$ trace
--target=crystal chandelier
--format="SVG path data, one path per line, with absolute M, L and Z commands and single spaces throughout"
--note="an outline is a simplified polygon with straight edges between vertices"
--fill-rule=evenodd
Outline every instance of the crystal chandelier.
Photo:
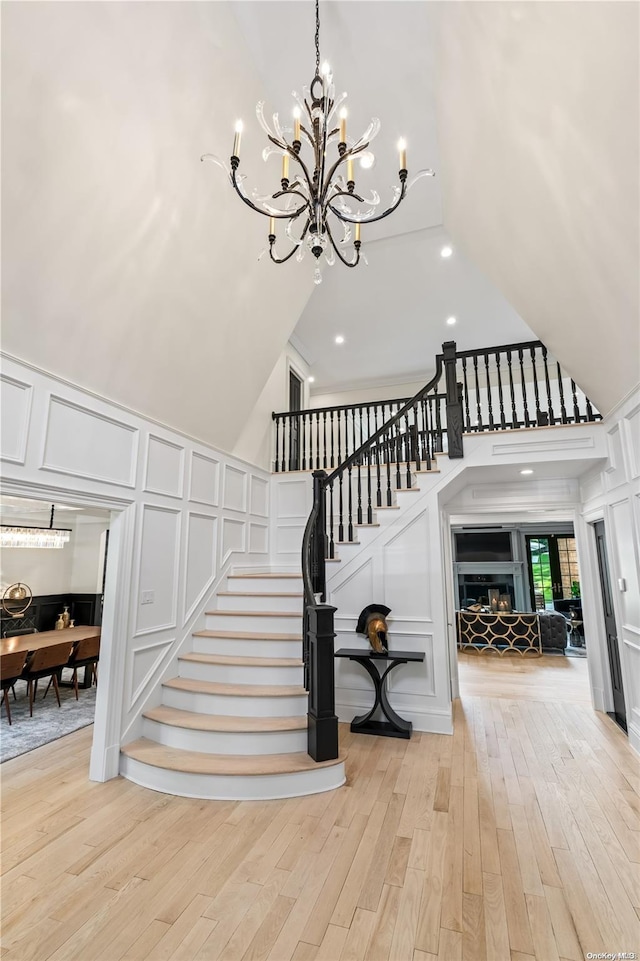
M 51 548 L 59 549 L 63 548 L 70 538 L 70 529 L 53 528 L 54 512 L 55 508 L 52 504 L 49 528 L 43 528 L 22 526 L 20 527 L 5 525 L 0 526 L 0 548 Z
M 376 159 L 368 147 L 379 131 L 381 122 L 375 117 L 362 136 L 356 141 L 347 136 L 346 92 L 336 98 L 332 75 L 327 64 L 320 65 L 320 31 L 319 0 L 315 1 L 315 73 L 309 87 L 304 86 L 302 98 L 294 91 L 293 129 L 281 126 L 277 112 L 272 116 L 272 127 L 265 121 L 263 100 L 258 103 L 256 109 L 257 118 L 270 143 L 262 152 L 265 163 L 272 154 L 281 155 L 280 189 L 270 195 L 260 196 L 255 188 L 248 196 L 244 185 L 245 175 L 239 173 L 242 120 L 236 124 L 230 168 L 216 156 L 206 153 L 200 160 L 209 159 L 224 169 L 240 199 L 253 210 L 269 218 L 268 251 L 272 262 L 280 264 L 294 257 L 300 262 L 308 250 L 316 259 L 314 282 L 318 285 L 323 278 L 318 265 L 322 256 L 332 266 L 337 259 L 347 267 L 354 267 L 367 258 L 361 248 L 361 225 L 383 220 L 396 210 L 413 184 L 422 176 L 433 176 L 433 170 L 421 170 L 411 181 L 407 182 L 406 143 L 399 140 L 399 183 L 394 187 L 390 205 L 379 213 L 380 196 L 374 189 L 366 199 L 355 190 L 354 159 L 359 160 L 362 167 L 371 167 Z M 281 257 L 276 254 L 276 222 L 284 221 L 284 236 L 291 249 Z M 338 147 L 333 157 L 330 147 Z

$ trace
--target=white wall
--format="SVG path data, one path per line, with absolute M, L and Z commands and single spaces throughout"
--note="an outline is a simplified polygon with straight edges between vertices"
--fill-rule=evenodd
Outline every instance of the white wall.
M 370 387 L 356 389 L 322 393 L 312 393 L 310 397 L 310 407 L 314 409 L 334 406 L 351 405 L 404 398 L 408 399 L 414 396 L 420 389 L 426 385 L 433 375 L 434 370 L 425 373 L 424 380 L 405 383 L 381 385 L 375 384 Z
M 71 588 L 75 535 L 75 517 L 69 517 L 61 513 L 56 517 L 55 526 L 73 529 L 69 540 L 61 549 L 27 548 L 4 548 L 0 553 L 0 589 L 3 593 L 9 585 L 19 581 L 29 586 L 34 596 L 69 592 Z M 31 513 L 21 516 L 14 514 L 2 517 L 2 523 L 14 526 L 38 526 L 49 528 L 50 508 L 40 513 Z
M 85 593 L 98 594 L 102 593 L 105 542 L 104 533 L 109 527 L 109 519 L 105 518 L 101 520 L 79 515 L 76 521 L 73 540 L 73 550 L 70 589 L 71 593 Z
M 597 520 L 604 519 L 614 606 L 616 617 L 630 743 L 640 752 L 640 389 L 636 389 L 605 421 L 609 458 L 605 471 L 595 471 L 583 479 L 581 484 L 583 536 L 595 585 L 598 577 L 594 534 L 591 525 Z M 605 710 L 612 711 L 612 700 L 601 599 L 598 587 L 583 606 L 586 627 L 589 619 L 596 625 L 596 638 L 602 652 L 604 680 L 602 696 Z
M 638 4 L 601 2 L 577 3 L 460 2 L 434 5 L 440 17 L 437 76 L 438 126 L 445 225 L 453 241 L 483 271 L 604 414 L 639 382 L 640 354 L 638 263 L 639 257 L 639 11 Z
M 174 671 L 178 649 L 190 642 L 193 629 L 204 622 L 203 610 L 230 565 L 268 564 L 269 556 L 269 474 L 231 457 L 32 368 L 5 359 L 1 380 L 3 488 L 9 494 L 111 510 L 109 557 L 102 632 L 101 683 L 98 693 L 91 776 L 100 780 L 118 774 L 120 743 L 137 735 L 142 707 L 160 701 L 159 680 Z
M 262 164 L 264 137 L 255 117 L 255 104 L 265 94 L 229 3 L 55 3 L 8 4 L 3 10 L 2 37 L 3 120 L 3 350 L 224 450 L 232 451 L 313 287 L 311 262 L 278 267 L 258 255 L 267 244 L 267 219 L 249 211 L 236 196 L 222 170 L 199 158 L 209 151 L 229 161 L 236 118 L 245 117 L 241 169 L 261 194 L 280 182 L 277 158 Z
M 308 376 L 309 368 L 305 360 L 291 344 L 287 343 L 257 401 L 250 417 L 233 451 L 235 455 L 270 470 L 272 465 L 274 450 L 274 423 L 271 414 L 289 410 L 289 372 L 291 368 L 300 378 L 303 386 L 302 408 L 310 407 Z

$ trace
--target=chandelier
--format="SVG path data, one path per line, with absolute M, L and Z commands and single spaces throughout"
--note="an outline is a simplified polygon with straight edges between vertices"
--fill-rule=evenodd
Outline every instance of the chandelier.
M 380 197 L 375 190 L 366 198 L 356 191 L 354 160 L 364 168 L 373 166 L 376 158 L 368 148 L 380 129 L 380 121 L 374 117 L 362 136 L 354 141 L 347 134 L 346 92 L 336 97 L 332 74 L 327 63 L 320 66 L 320 29 L 319 0 L 315 1 L 315 73 L 310 85 L 303 87 L 302 98 L 294 90 L 293 128 L 282 126 L 277 113 L 273 114 L 271 127 L 264 118 L 264 101 L 258 103 L 256 109 L 257 118 L 270 143 L 261 153 L 265 162 L 274 154 L 281 157 L 280 187 L 273 194 L 262 196 L 255 189 L 248 195 L 244 187 L 245 175 L 239 173 L 242 120 L 236 123 L 230 168 L 216 156 L 206 153 L 200 160 L 210 159 L 224 169 L 241 200 L 253 210 L 269 218 L 268 251 L 272 261 L 280 265 L 295 256 L 299 263 L 309 251 L 316 259 L 314 282 L 319 285 L 322 279 L 319 263 L 322 256 L 329 266 L 337 259 L 347 267 L 356 267 L 362 259 L 367 264 L 361 241 L 361 225 L 377 222 L 387 217 L 397 209 L 409 190 L 420 177 L 434 175 L 432 170 L 422 170 L 408 183 L 406 142 L 401 139 L 398 144 L 399 170 L 390 205 L 379 213 Z M 291 248 L 280 257 L 276 251 L 276 223 L 284 220 L 283 238 Z
M 53 528 L 54 512 L 55 508 L 52 504 L 49 528 L 42 528 L 26 526 L 19 527 L 6 525 L 0 526 L 0 547 L 5 548 L 54 548 L 59 549 L 63 548 L 70 538 L 70 529 Z

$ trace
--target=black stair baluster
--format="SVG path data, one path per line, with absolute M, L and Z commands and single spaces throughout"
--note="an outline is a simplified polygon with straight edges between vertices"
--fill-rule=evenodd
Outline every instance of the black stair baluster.
M 560 364 L 556 362 L 560 402 L 561 422 L 565 425 L 568 421 L 564 398 L 564 394 L 563 375 L 561 369 Z
M 278 451 L 279 453 L 279 432 L 280 418 L 276 416 L 275 421 L 276 432 L 275 435 L 275 472 L 279 472 Z
M 423 439 L 423 457 L 427 470 L 431 469 L 430 425 L 428 397 L 423 399 Z
M 340 409 L 337 412 L 337 459 L 338 465 L 340 464 L 342 459 L 341 448 L 341 438 Z
M 328 465 L 327 456 L 327 412 L 323 410 L 323 468 L 326 469 Z
M 512 428 L 517 430 L 519 424 L 515 399 L 515 393 L 512 369 L 512 357 L 511 350 L 507 350 L 507 358 L 509 381 L 512 415 Z
M 483 430 L 481 403 L 478 373 L 478 362 L 477 355 L 473 355 L 473 360 L 475 384 L 476 398 L 476 409 L 477 419 L 476 430 L 481 431 Z
M 317 412 L 315 416 L 316 424 L 316 469 L 320 469 L 320 416 Z
M 472 431 L 470 416 L 469 403 L 469 393 L 467 379 L 467 358 L 465 355 L 462 359 L 463 382 L 464 388 L 464 401 L 465 409 L 466 431 Z
M 301 419 L 302 423 L 301 430 L 301 446 L 302 456 L 301 469 L 306 471 L 306 429 L 305 431 L 306 423 L 306 415 L 307 414 L 303 413 Z M 298 466 L 300 467 L 300 463 Z M 299 460 L 299 454 L 298 457 Z
M 574 423 L 580 423 L 581 419 L 577 396 L 577 386 L 574 380 L 571 378 L 571 386 L 573 399 L 574 417 Z
M 487 389 L 489 425 L 489 429 L 493 430 L 495 426 L 493 416 L 492 392 L 489 368 L 489 355 L 485 352 L 484 357 L 485 373 Z
M 557 422 L 555 415 L 553 406 L 551 389 L 547 358 L 548 356 L 547 348 L 543 345 L 542 348 L 542 352 L 544 371 L 548 408 L 549 423 L 553 425 Z
M 370 405 L 367 405 L 367 438 L 368 440 L 371 436 L 370 412 Z
M 335 556 L 334 529 L 334 510 L 333 487 L 333 480 L 329 485 L 329 531 L 328 548 L 329 552 L 328 555 L 332 560 Z
M 287 427 L 290 432 L 290 417 L 286 417 L 283 421 L 282 440 L 281 463 L 281 469 L 283 472 L 286 471 L 286 439 Z
M 344 527 L 343 504 L 343 475 L 342 472 L 339 476 L 339 499 L 338 508 L 339 512 L 338 529 L 338 543 L 344 541 Z
M 498 390 L 500 413 L 500 425 L 503 430 L 506 428 L 506 424 L 504 408 L 503 389 L 501 375 L 500 358 L 500 354 L 497 350 L 495 355 Z
M 529 416 L 527 399 L 525 377 L 523 363 L 523 349 L 518 350 L 521 381 L 521 388 L 523 400 L 524 419 L 523 426 L 528 427 L 532 426 Z
M 400 469 L 401 447 L 401 439 L 398 420 L 394 424 L 394 450 L 396 471 L 395 480 L 396 489 L 401 489 L 401 473 Z
M 440 402 L 441 398 L 439 394 L 435 392 L 434 396 L 435 418 L 435 451 L 439 452 L 443 452 L 443 435 Z
M 331 468 L 335 468 L 334 447 L 334 413 L 332 409 L 330 412 L 330 430 L 331 452 Z
M 391 445 L 392 439 L 390 429 L 386 432 L 387 448 L 386 464 L 387 468 L 387 485 L 386 498 L 388 507 L 392 505 L 391 471 Z
M 352 488 L 352 465 L 349 465 L 348 470 L 348 476 L 347 480 L 348 486 L 348 541 L 353 543 L 354 537 L 353 518 L 352 501 L 353 503 Z
M 405 460 L 406 466 L 405 470 L 406 476 L 406 486 L 408 490 L 412 485 L 411 462 L 416 459 L 417 455 L 412 449 L 411 439 L 414 436 L 410 427 L 408 413 L 405 416 L 405 426 L 406 430 L 405 439 Z
M 352 437 L 353 447 L 352 454 L 357 449 L 358 445 L 356 439 L 356 410 L 355 407 L 352 415 L 353 419 L 352 424 Z
M 589 422 L 593 421 L 594 419 L 592 406 L 589 400 L 585 394 L 586 412 L 586 420 Z
M 372 497 L 372 489 L 371 466 L 371 456 L 372 452 L 370 447 L 367 451 L 367 523 L 371 525 L 373 520 Z
M 356 517 L 358 525 L 363 523 L 362 496 L 361 464 L 360 456 L 356 462 L 357 470 L 357 512 Z
M 380 440 L 376 446 L 375 452 L 376 474 L 376 506 L 381 507 L 382 505 L 381 478 L 381 469 L 380 446 Z
M 548 422 L 548 417 L 545 417 L 540 407 L 539 394 L 539 389 L 537 371 L 535 359 L 535 346 L 530 346 L 530 352 L 532 368 L 532 373 L 536 411 L 536 425 L 541 426 L 545 426 Z

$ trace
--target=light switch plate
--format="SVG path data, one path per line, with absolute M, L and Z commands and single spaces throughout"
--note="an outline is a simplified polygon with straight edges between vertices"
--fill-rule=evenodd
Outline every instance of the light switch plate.
M 155 599 L 154 590 L 148 590 L 146 591 L 142 591 L 141 596 L 141 605 L 153 604 Z

